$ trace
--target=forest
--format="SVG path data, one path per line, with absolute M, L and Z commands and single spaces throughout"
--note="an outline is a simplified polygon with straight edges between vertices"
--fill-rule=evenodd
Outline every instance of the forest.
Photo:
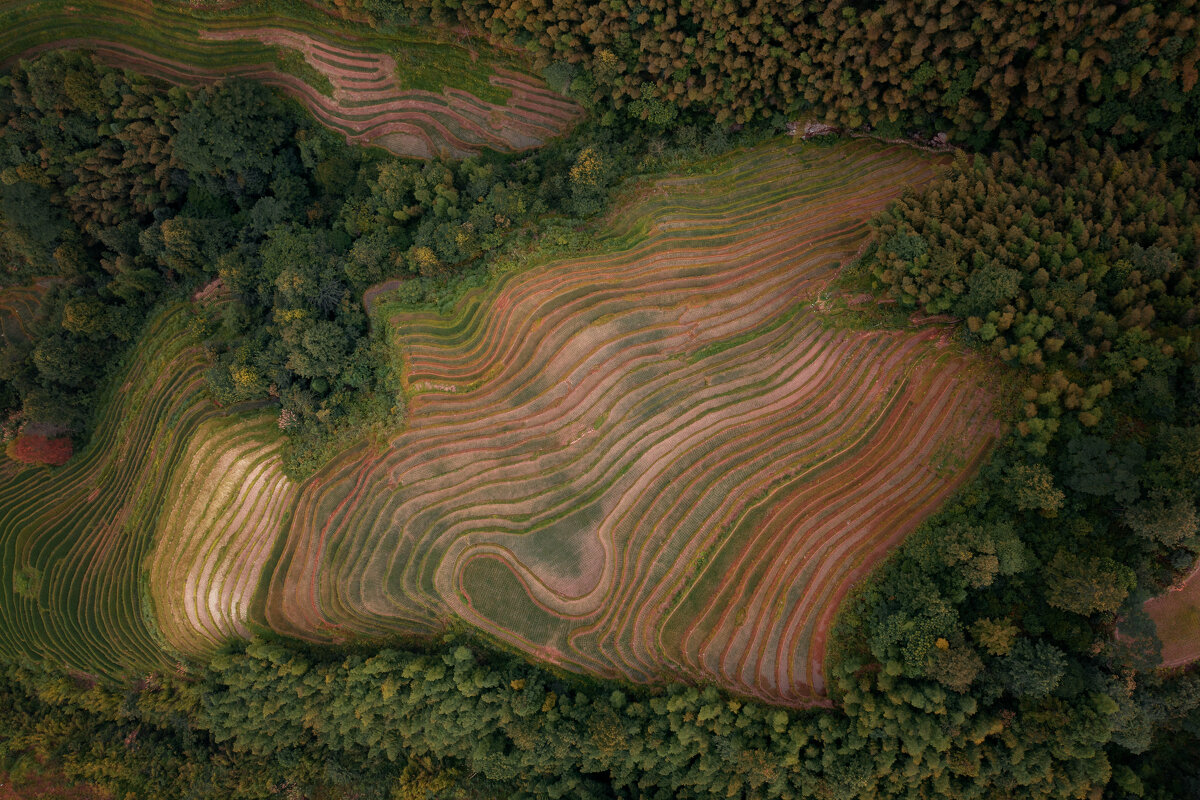
M 52 658 L 5 663 L 0 696 L 10 722 L 0 734 L 0 768 L 17 777 L 50 767 L 118 797 L 595 798 L 1179 798 L 1200 795 L 1200 672 L 1157 669 L 1158 638 L 1141 604 L 1191 570 L 1200 554 L 1200 346 L 1195 333 L 1200 287 L 1200 37 L 1195 0 L 1110 4 L 1028 2 L 576 3 L 571 0 L 330 0 L 329 11 L 375 24 L 459 27 L 530 55 L 552 87 L 570 95 L 589 115 L 569 134 L 530 152 L 419 162 L 348 144 L 290 100 L 247 79 L 184 89 L 101 64 L 83 52 L 50 53 L 12 66 L 0 84 L 0 284 L 50 279 L 30 335 L 0 338 L 0 400 L 6 441 L 23 428 L 83 448 L 95 427 L 99 396 L 160 304 L 214 290 L 231 301 L 196 313 L 188 324 L 209 359 L 207 393 L 219 405 L 269 404 L 286 436 L 284 470 L 303 480 L 346 445 L 376 434 L 405 415 L 396 366 L 362 303 L 366 288 L 401 275 L 404 306 L 444 310 L 481 281 L 489 260 L 582 227 L 607 212 L 626 180 L 821 122 L 835 132 L 954 148 L 953 163 L 922 191 L 907 194 L 871 221 L 872 244 L 839 280 L 847 290 L 874 293 L 882 309 L 951 319 L 956 334 L 1014 384 L 1011 429 L 977 475 L 887 558 L 842 606 L 826 662 L 832 708 L 778 708 L 701 685 L 632 685 L 534 664 L 465 629 L 430 638 L 317 647 L 262 631 L 199 665 L 118 683 L 61 670 Z

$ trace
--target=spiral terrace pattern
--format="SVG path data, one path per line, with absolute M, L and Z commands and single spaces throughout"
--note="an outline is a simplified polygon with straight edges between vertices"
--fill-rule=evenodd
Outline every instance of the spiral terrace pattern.
M 837 269 L 865 240 L 865 220 L 902 190 L 932 178 L 937 163 L 908 149 L 856 142 L 829 149 L 769 146 L 721 160 L 708 177 L 665 179 L 619 217 L 595 256 L 546 264 L 501 280 L 483 296 L 468 299 L 454 318 L 406 313 L 393 320 L 413 395 L 409 426 L 384 452 L 350 451 L 304 486 L 264 610 L 274 628 L 315 638 L 436 629 L 453 614 L 538 657 L 569 667 L 643 681 L 678 675 L 717 682 L 735 691 L 785 703 L 811 702 L 824 692 L 821 666 L 826 632 L 838 602 L 850 585 L 966 478 L 999 432 L 977 366 L 933 331 L 873 332 L 839 329 L 812 303 Z
M 398 155 L 420 158 L 470 156 L 484 147 L 507 152 L 529 149 L 569 130 L 579 120 L 582 110 L 534 77 L 509 66 L 481 61 L 474 69 L 488 75 L 487 84 L 507 100 L 502 103 L 488 102 L 460 88 L 446 87 L 439 93 L 399 87 L 394 57 L 375 47 L 404 47 L 403 42 L 337 40 L 305 30 L 267 24 L 273 17 L 196 20 L 169 5 L 140 2 L 82 2 L 77 6 L 51 6 L 39 0 L 0 0 L 0 24 L 7 40 L 0 48 L 0 58 L 18 55 L 27 59 L 50 49 L 81 49 L 93 52 L 101 62 L 179 84 L 208 84 L 234 76 L 254 79 L 293 95 L 323 124 L 344 134 L 349 142 L 383 147 Z M 332 95 L 327 97 L 303 79 L 280 69 L 274 62 L 276 48 L 298 52 L 310 68 L 331 82 Z M 306 28 L 304 21 L 279 18 L 278 23 Z M 153 30 L 153 40 L 142 34 Z

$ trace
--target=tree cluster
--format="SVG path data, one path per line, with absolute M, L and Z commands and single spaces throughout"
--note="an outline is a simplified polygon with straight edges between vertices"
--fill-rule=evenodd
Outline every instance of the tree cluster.
M 949 781 L 952 796 L 970 796 L 971 786 L 1014 787 L 1028 780 L 1082 794 L 1107 785 L 1107 797 L 1163 796 L 1195 790 L 1195 780 L 1161 767 L 1169 752 L 1181 757 L 1197 748 L 1195 677 L 1168 679 L 1155 672 L 1160 644 L 1141 604 L 1194 564 L 1200 551 L 1200 348 L 1194 336 L 1200 263 L 1199 163 L 1088 146 L 1045 148 L 1037 141 L 1031 158 L 964 156 L 922 195 L 904 197 L 874 221 L 878 243 L 862 262 L 877 287 L 903 308 L 958 316 L 964 339 L 1009 364 L 1020 395 L 1013 433 L 970 487 L 906 542 L 844 614 L 836 686 L 848 714 L 872 726 L 922 729 L 930 693 L 967 704 L 966 722 L 922 760 L 931 786 Z M 990 748 L 965 753 L 957 743 L 965 740 Z
M 1050 149 L 1036 146 L 1034 155 L 1024 159 L 997 152 L 988 157 L 959 155 L 953 168 L 921 195 L 903 198 L 873 223 L 879 244 L 870 262 L 875 284 L 906 308 L 953 315 L 966 321 L 970 339 L 1010 364 L 1034 372 L 1026 392 L 1021 433 L 1039 450 L 1058 428 L 1065 414 L 1089 429 L 1101 422 L 1104 400 L 1115 392 L 1138 400 L 1144 420 L 1158 422 L 1173 421 L 1177 404 L 1193 402 L 1193 336 L 1200 290 L 1200 161 L 1159 161 L 1144 151 L 1124 153 L 1077 144 Z
M 1151 142 L 1187 156 L 1196 152 L 1190 121 L 1200 116 L 1200 41 L 1196 0 L 1170 0 L 1107 4 L 1052 1 L 882 0 L 703 2 L 648 0 L 593 3 L 559 0 L 325 0 L 336 9 L 365 12 L 379 22 L 432 21 L 447 25 L 466 24 L 503 42 L 528 48 L 585 102 L 603 100 L 653 126 L 664 127 L 682 114 L 712 115 L 731 125 L 779 117 L 814 117 L 849 128 L 868 126 L 891 136 L 910 131 L 947 131 L 953 141 L 974 147 L 1041 134 L 1055 141 L 1082 132 L 1113 138 L 1124 146 Z
M 17 69 L 0 81 L 0 254 L 3 258 L 3 280 L 10 282 L 34 275 L 62 277 L 43 302 L 42 321 L 32 341 L 10 341 L 0 354 L 0 400 L 8 408 L 19 403 L 28 421 L 54 423 L 75 431 L 85 427 L 91 397 L 107 363 L 135 337 L 142 316 L 168 277 L 143 250 L 143 232 L 155 230 L 174 215 L 183 200 L 184 171 L 172 154 L 171 142 L 183 95 L 165 91 L 141 78 L 95 67 L 90 59 L 76 54 L 55 54 Z
M 332 800 L 353 800 L 363 786 L 374 788 L 404 783 L 328 752 L 283 751 L 271 759 L 233 751 L 215 744 L 207 731 L 196 725 L 197 688 L 148 676 L 127 691 L 119 692 L 90 684 L 86 679 L 55 674 L 28 664 L 23 667 L 7 666 L 0 675 L 0 708 L 4 709 L 4 725 L 0 730 L 0 773 L 7 773 L 21 797 L 20 779 L 45 773 L 58 776 L 70 783 L 88 785 L 96 796 L 125 800 L 190 797 L 199 800 L 227 800 L 231 798 L 310 798 L 314 789 Z M 426 777 L 410 767 L 408 776 Z
M 1071 798 L 1085 796 L 1113 780 L 1122 791 L 1158 798 L 1153 787 L 1196 788 L 1195 776 L 1155 784 L 1151 775 L 1171 771 L 1169 763 L 1108 761 L 1104 747 L 1117 740 L 1125 752 L 1142 753 L 1153 734 L 1194 732 L 1200 724 L 1200 681 L 1150 682 L 1133 689 L 1026 632 L 1005 634 L 1003 622 L 973 626 L 967 642 L 939 624 L 956 601 L 943 599 L 914 624 L 927 639 L 877 670 L 843 664 L 835 677 L 845 713 L 778 709 L 730 697 L 712 688 L 672 686 L 650 692 L 550 673 L 523 660 L 470 645 L 450 634 L 429 647 L 340 654 L 258 640 L 216 655 L 199 683 L 149 676 L 122 692 L 32 667 L 10 670 L 0 689 L 13 717 L 0 736 L 0 767 L 30 756 L 119 796 L 268 798 L 283 795 L 419 800 L 497 797 L 560 798 L 864 798 Z M 973 647 L 998 655 L 993 690 L 967 691 L 981 658 L 965 655 Z M 912 594 L 936 600 L 926 580 Z M 1000 572 L 1008 576 L 1032 568 L 1007 564 Z M 896 639 L 885 624 L 875 638 Z

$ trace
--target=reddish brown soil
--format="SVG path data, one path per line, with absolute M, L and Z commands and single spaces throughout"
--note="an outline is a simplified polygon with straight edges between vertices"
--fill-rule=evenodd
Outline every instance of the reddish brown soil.
M 8 772 L 0 772 L 0 800 L 108 800 L 111 796 L 87 784 L 71 785 L 59 772 L 36 776 L 24 776 L 15 781 Z
M 364 310 L 370 314 L 377 299 L 380 294 L 400 288 L 404 284 L 404 279 L 393 278 L 374 285 L 370 287 L 364 292 L 363 299 Z
M 192 300 L 196 302 L 202 302 L 210 300 L 221 292 L 224 287 L 222 279 L 218 277 L 195 292 L 192 296 Z
M 22 463 L 58 466 L 65 464 L 70 458 L 73 452 L 73 445 L 68 437 L 50 438 L 45 436 L 22 434 L 15 441 L 10 449 L 10 454 L 13 459 Z
M 1200 565 L 1177 586 L 1165 593 L 1146 602 L 1145 609 L 1155 622 L 1158 634 L 1163 646 L 1162 655 L 1164 667 L 1178 667 L 1200 658 Z

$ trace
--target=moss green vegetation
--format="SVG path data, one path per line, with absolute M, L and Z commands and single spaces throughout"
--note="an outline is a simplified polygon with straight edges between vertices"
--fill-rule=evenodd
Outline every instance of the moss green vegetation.
M 274 52 L 274 63 L 281 71 L 299 78 L 306 84 L 312 87 L 327 97 L 333 95 L 334 87 L 328 76 L 311 66 L 300 52 L 284 47 L 277 47 Z
M 488 81 L 491 60 L 510 69 L 519 69 L 519 64 L 508 54 L 472 40 L 469 48 L 458 42 L 437 42 L 415 38 L 392 44 L 385 51 L 395 59 L 397 84 L 403 89 L 418 90 L 440 94 L 446 86 L 459 88 L 482 100 L 502 106 L 512 96 L 509 90 Z M 429 28 L 412 28 L 411 35 L 428 34 Z M 407 29 L 395 29 L 398 33 Z

